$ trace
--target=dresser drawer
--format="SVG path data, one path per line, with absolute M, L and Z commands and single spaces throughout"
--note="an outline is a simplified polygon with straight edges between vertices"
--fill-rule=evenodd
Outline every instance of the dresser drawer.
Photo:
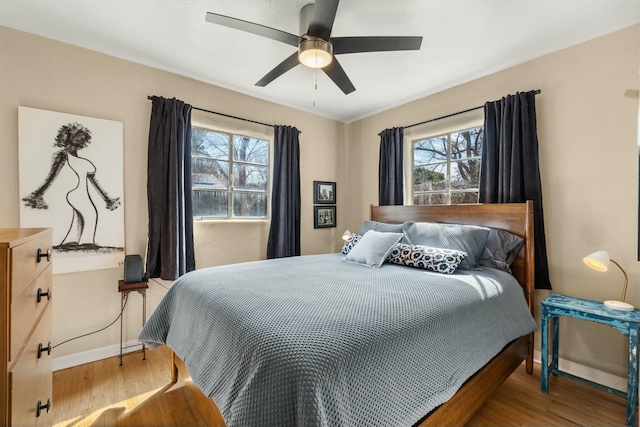
M 46 296 L 41 297 L 40 303 L 38 300 L 38 289 L 45 293 L 52 288 L 52 266 L 48 267 L 26 288 L 22 294 L 17 297 L 11 305 L 9 352 L 9 362 L 15 360 L 17 355 L 33 328 L 37 319 L 38 319 L 49 302 Z
M 36 277 L 40 275 L 47 267 L 51 265 L 51 260 L 47 260 L 46 256 L 41 257 L 38 263 L 38 249 L 43 254 L 52 249 L 52 241 L 51 232 L 49 231 L 40 236 L 11 249 L 10 259 L 11 267 L 11 302 L 15 301 Z
M 45 348 L 51 339 L 52 333 L 52 304 L 47 304 L 45 311 L 34 333 L 29 340 L 24 350 L 10 374 L 10 401 L 12 426 L 45 426 L 52 425 L 52 413 L 44 409 L 39 412 L 41 416 L 37 417 L 37 402 L 41 401 L 41 405 L 46 405 L 48 400 L 52 399 L 52 355 L 48 355 L 46 350 L 41 353 L 42 357 L 38 358 L 38 347 L 40 343 Z

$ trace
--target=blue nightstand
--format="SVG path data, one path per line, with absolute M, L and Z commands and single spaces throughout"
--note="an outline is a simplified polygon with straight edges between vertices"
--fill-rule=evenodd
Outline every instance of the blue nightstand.
M 638 401 L 638 335 L 640 323 L 640 310 L 624 311 L 607 308 L 601 302 L 555 294 L 542 301 L 541 326 L 541 354 L 541 388 L 543 393 L 548 393 L 549 382 L 548 384 L 549 373 L 566 377 L 582 382 L 623 397 L 627 398 L 627 411 L 626 418 L 628 427 L 636 425 L 636 405 Z M 606 324 L 614 328 L 623 334 L 629 337 L 629 353 L 627 393 L 563 372 L 558 369 L 559 316 L 564 316 Z M 549 344 L 549 319 L 552 324 L 552 356 L 551 363 L 548 362 Z

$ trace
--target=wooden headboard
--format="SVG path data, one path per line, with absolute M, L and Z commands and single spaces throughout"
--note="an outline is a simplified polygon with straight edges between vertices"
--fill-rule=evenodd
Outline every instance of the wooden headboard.
M 533 314 L 534 296 L 534 249 L 533 226 L 533 201 L 528 201 L 524 203 L 484 204 L 422 206 L 370 206 L 370 220 L 388 223 L 402 223 L 407 221 L 478 225 L 504 230 L 524 238 L 524 244 L 511 267 L 512 273 L 524 289 L 530 310 Z

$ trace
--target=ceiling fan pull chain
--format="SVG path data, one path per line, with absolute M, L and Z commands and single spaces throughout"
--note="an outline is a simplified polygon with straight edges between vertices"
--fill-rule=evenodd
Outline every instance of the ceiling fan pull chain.
M 313 107 L 315 108 L 316 105 L 315 96 L 317 93 L 317 81 L 318 69 L 314 69 L 314 85 L 316 93 L 314 93 Z

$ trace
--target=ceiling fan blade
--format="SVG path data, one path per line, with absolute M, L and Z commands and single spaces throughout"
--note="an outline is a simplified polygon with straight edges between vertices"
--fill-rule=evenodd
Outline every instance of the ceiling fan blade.
M 312 12 L 307 33 L 309 35 L 321 38 L 324 40 L 328 40 L 330 36 L 335 18 L 339 0 L 316 0 L 313 6 L 313 12 Z
M 301 40 L 299 36 L 279 30 L 273 28 L 250 22 L 228 16 L 207 12 L 206 21 L 213 23 L 262 36 L 297 47 Z
M 254 85 L 257 86 L 263 87 L 265 86 L 280 76 L 293 68 L 299 64 L 298 57 L 298 52 L 296 52 L 286 59 L 269 72 L 259 81 Z
M 333 45 L 334 54 L 344 54 L 366 52 L 394 51 L 411 50 L 420 50 L 423 37 L 419 36 L 411 37 L 392 36 L 386 37 L 372 36 L 370 37 L 341 37 L 331 38 L 330 40 Z
M 334 57 L 332 62 L 327 66 L 322 69 L 346 95 L 356 90 L 355 88 L 346 74 L 344 70 L 339 63 L 335 57 Z

